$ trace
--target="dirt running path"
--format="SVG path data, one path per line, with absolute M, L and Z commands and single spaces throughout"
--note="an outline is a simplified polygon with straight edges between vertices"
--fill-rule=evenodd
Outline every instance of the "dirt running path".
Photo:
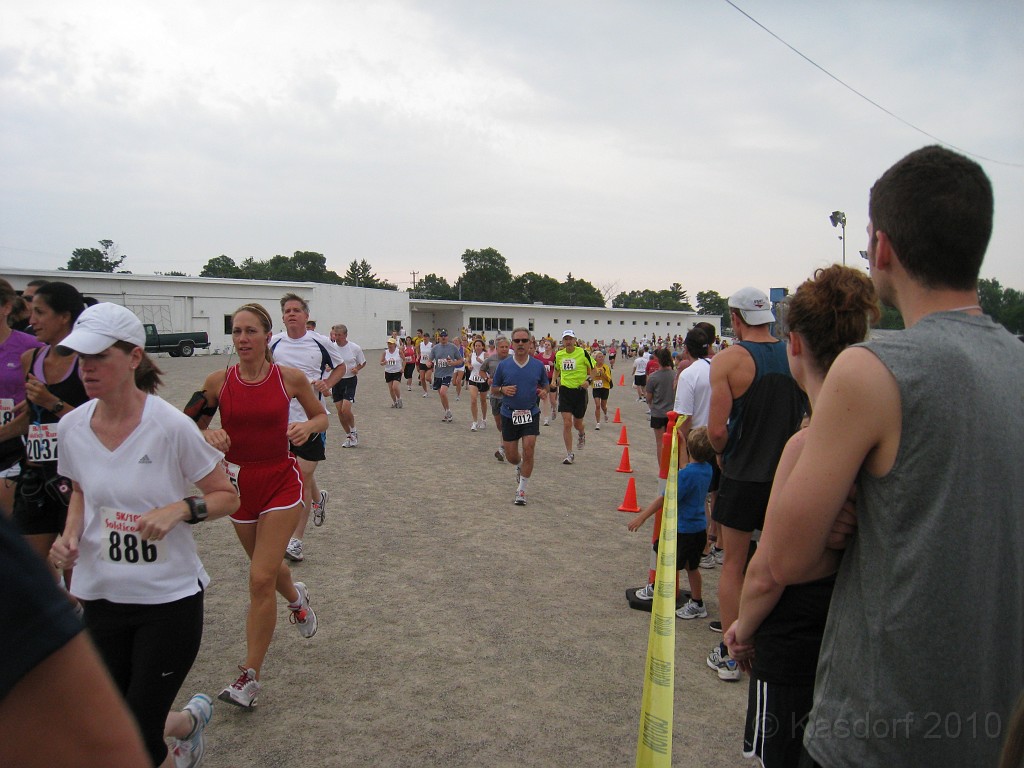
M 492 458 L 499 439 L 491 421 L 482 433 L 471 433 L 468 396 L 453 404 L 455 423 L 442 425 L 438 398 L 403 390 L 405 409 L 390 409 L 377 352 L 368 352 L 357 395 L 358 449 L 341 449 L 343 437 L 333 412 L 327 460 L 317 472 L 320 485 L 331 492 L 326 524 L 306 533 L 306 561 L 294 567 L 295 576 L 308 585 L 321 627 L 312 640 L 301 640 L 279 600 L 279 624 L 262 674 L 263 689 L 257 709 L 246 712 L 218 702 L 208 733 L 207 768 L 234 766 L 633 766 L 650 615 L 628 609 L 623 592 L 645 580 L 650 550 L 650 526 L 633 535 L 626 530 L 628 515 L 617 511 L 629 476 L 615 471 L 623 449 L 616 444 L 622 426 L 610 424 L 596 433 L 588 414 L 588 441 L 573 466 L 564 466 L 560 427 L 543 427 L 526 508 L 513 506 L 513 468 Z M 747 683 L 722 683 L 704 661 L 717 638 L 705 620 L 677 621 L 674 766 L 750 766 L 740 755 Z M 213 580 L 207 595 L 204 643 L 178 704 L 199 690 L 214 696 L 233 679 L 243 654 L 248 565 L 227 520 L 196 527 L 200 554 Z M 642 407 L 627 386 L 613 389 L 609 409 L 622 409 L 641 506 L 657 492 L 653 438 Z M 225 358 L 204 356 L 187 359 L 159 358 L 167 376 L 162 396 L 179 406 Z M 705 593 L 712 618 L 717 616 L 717 571 L 705 571 Z

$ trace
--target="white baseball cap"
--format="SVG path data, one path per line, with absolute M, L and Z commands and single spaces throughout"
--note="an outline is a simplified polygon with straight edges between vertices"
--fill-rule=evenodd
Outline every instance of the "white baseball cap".
M 91 355 L 101 353 L 119 340 L 144 348 L 146 337 L 142 322 L 132 311 L 120 305 L 104 302 L 86 308 L 77 319 L 71 333 L 57 345 L 57 351 L 65 355 L 75 352 Z
M 747 287 L 741 289 L 730 296 L 728 302 L 729 307 L 738 310 L 745 323 L 752 326 L 764 325 L 775 321 L 776 319 L 771 309 L 771 304 L 768 296 L 757 288 Z
M 567 329 L 563 332 L 562 337 L 563 339 L 567 337 L 576 338 L 576 335 L 573 330 L 569 329 Z

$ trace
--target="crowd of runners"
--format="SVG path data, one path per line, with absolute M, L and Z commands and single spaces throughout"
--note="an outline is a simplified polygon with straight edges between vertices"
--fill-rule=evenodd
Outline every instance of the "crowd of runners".
M 631 400 L 648 415 L 659 461 L 670 410 L 681 415 L 676 566 L 687 575 L 689 595 L 676 614 L 682 621 L 708 618 L 699 570 L 719 567 L 717 642 L 706 663 L 725 682 L 751 675 L 743 751 L 764 765 L 995 764 L 1003 744 L 1021 749 L 1019 698 L 1024 687 L 1024 518 L 1024 484 L 1016 464 L 1024 453 L 1024 415 L 1019 396 L 1024 347 L 977 306 L 976 282 L 993 221 L 991 188 L 980 166 L 950 151 L 931 146 L 907 156 L 879 179 L 871 193 L 867 275 L 842 265 L 819 270 L 788 299 L 786 327 L 780 329 L 767 295 L 751 287 L 729 296 L 732 346 L 703 322 L 681 337 L 583 342 L 571 328 L 540 339 L 521 326 L 493 337 L 440 328 L 384 338 L 379 364 L 391 409 L 404 409 L 403 391 L 438 400 L 440 425 L 496 432 L 494 459 L 515 466 L 514 506 L 525 506 L 543 427 L 562 437 L 564 465 L 573 465 L 587 445 L 587 424 L 606 424 L 616 356 L 630 359 Z M 281 333 L 266 306 L 246 303 L 232 314 L 233 362 L 205 378 L 182 411 L 155 396 L 162 372 L 146 353 L 142 323 L 124 306 L 91 302 L 68 283 L 36 281 L 20 295 L 0 279 L 0 456 L 6 662 L 0 716 L 15 696 L 34 704 L 41 689 L 60 695 L 54 717 L 80 734 L 101 765 L 198 766 L 214 699 L 197 693 L 180 712 L 170 709 L 200 649 L 207 575 L 188 526 L 228 516 L 249 561 L 245 656 L 217 698 L 240 708 L 256 707 L 281 595 L 299 638 L 312 638 L 319 628 L 309 586 L 293 579 L 288 562 L 302 562 L 307 524 L 324 525 L 331 494 L 317 484 L 316 469 L 328 454 L 329 397 L 344 433 L 341 448 L 357 449 L 356 392 L 368 359 L 342 323 L 318 334 L 306 300 L 291 292 L 280 298 Z M 865 343 L 880 299 L 902 311 L 908 331 Z M 31 755 L 0 746 L 13 765 L 62 764 L 45 743 Z M 6 618 L 30 602 L 39 615 L 16 633 Z M 659 496 L 627 526 L 634 531 L 662 511 Z M 634 595 L 641 602 L 654 598 L 654 553 L 649 582 Z M 974 403 L 972 418 L 951 418 L 954 402 Z M 469 422 L 456 421 L 454 404 L 467 396 Z M 102 727 L 82 714 L 95 705 L 105 707 Z M 954 568 L 956 614 L 944 586 Z M 59 680 L 97 680 L 82 691 Z M 980 662 L 949 668 L 949 657 Z M 93 645 L 81 645 L 82 621 Z M 20 301 L 32 309 L 12 319 Z

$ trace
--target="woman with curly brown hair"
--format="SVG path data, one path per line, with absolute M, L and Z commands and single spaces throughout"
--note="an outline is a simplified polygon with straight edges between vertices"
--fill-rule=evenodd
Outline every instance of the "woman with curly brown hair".
M 773 545 L 772 514 L 767 514 L 758 550 L 749 564 L 740 599 L 739 617 L 728 630 L 724 638 L 732 658 L 751 675 L 744 744 L 745 757 L 757 756 L 767 768 L 796 765 L 801 753 L 805 720 L 811 706 L 817 661 L 834 582 L 834 574 L 803 584 L 785 587 L 774 581 L 768 567 L 768 552 Z M 791 373 L 808 397 L 812 410 L 829 368 L 843 349 L 866 339 L 871 324 L 881 315 L 872 281 L 863 272 L 837 265 L 815 271 L 814 277 L 804 282 L 789 300 L 786 318 L 788 340 L 787 353 Z M 805 433 L 799 430 L 787 443 L 776 470 L 772 496 L 784 485 L 804 446 Z M 853 524 L 847 515 L 843 523 Z

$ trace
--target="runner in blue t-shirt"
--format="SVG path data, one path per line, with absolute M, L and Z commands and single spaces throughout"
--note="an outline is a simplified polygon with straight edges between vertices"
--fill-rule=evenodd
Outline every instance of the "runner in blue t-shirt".
M 516 465 L 517 489 L 513 503 L 521 506 L 526 504 L 526 486 L 532 472 L 536 439 L 539 434 L 539 398 L 547 392 L 548 379 L 542 363 L 530 355 L 530 334 L 528 329 L 520 327 L 513 330 L 511 337 L 514 354 L 499 364 L 493 377 L 493 386 L 502 396 L 501 412 L 502 420 L 502 435 L 506 459 Z M 523 450 L 521 459 L 518 442 L 522 438 Z

